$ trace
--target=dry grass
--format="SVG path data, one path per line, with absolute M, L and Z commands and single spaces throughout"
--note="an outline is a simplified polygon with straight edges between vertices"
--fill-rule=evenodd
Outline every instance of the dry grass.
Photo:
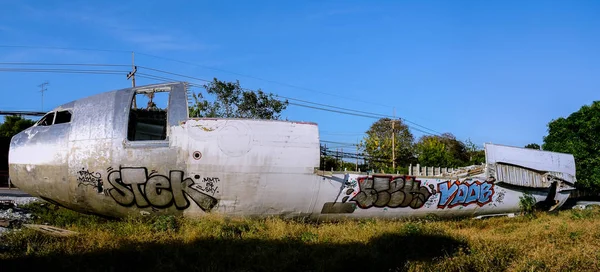
M 600 271 L 600 210 L 566 211 L 552 214 L 540 213 L 533 217 L 497 218 L 482 220 L 467 219 L 447 221 L 421 220 L 400 221 L 378 220 L 347 221 L 335 223 L 309 223 L 272 218 L 259 220 L 227 219 L 215 216 L 197 220 L 169 217 L 132 218 L 116 221 L 80 214 L 63 209 L 37 205 L 31 206 L 38 218 L 37 223 L 46 223 L 80 232 L 79 236 L 68 238 L 55 238 L 27 229 L 0 237 L 0 270 L 4 271 L 40 268 L 60 268 L 64 270 L 141 270 L 260 271 L 513 271 Z

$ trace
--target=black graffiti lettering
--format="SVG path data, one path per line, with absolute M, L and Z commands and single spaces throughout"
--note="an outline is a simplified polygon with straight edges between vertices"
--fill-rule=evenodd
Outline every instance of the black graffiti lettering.
M 108 190 L 108 194 L 118 203 L 124 206 L 130 206 L 134 203 L 135 199 L 132 191 L 122 184 L 121 178 L 121 174 L 119 171 L 115 171 L 108 174 L 108 182 L 114 187 Z
M 195 187 L 199 190 L 209 194 L 213 195 L 218 192 L 218 188 L 219 188 L 216 184 L 220 181 L 218 177 L 205 177 L 201 182 L 203 183 L 201 184 L 196 184 Z
M 391 176 L 376 176 L 372 177 L 359 179 L 359 186 L 360 190 L 358 194 L 350 200 L 357 202 L 359 207 L 365 209 L 373 206 L 378 207 L 388 207 L 392 208 L 403 207 L 410 207 L 414 209 L 421 208 L 435 192 L 434 188 L 431 184 L 429 187 L 421 186 L 421 181 L 416 180 L 412 177 L 402 176 L 397 177 Z M 349 190 L 345 193 L 351 192 L 353 192 Z
M 192 198 L 193 201 L 204 210 L 209 210 L 217 204 L 217 200 L 214 198 L 191 187 L 194 183 L 192 179 L 188 178 L 187 177 L 182 184 L 182 188 L 185 193 Z
M 209 211 L 219 202 L 213 197 L 195 189 L 193 180 L 189 178 L 183 179 L 183 171 L 174 170 L 169 172 L 169 177 L 161 175 L 157 175 L 153 171 L 149 176 L 147 169 L 142 167 L 134 168 L 123 168 L 109 172 L 108 181 L 114 187 L 108 190 L 110 196 L 118 203 L 124 206 L 130 206 L 135 203 L 138 207 L 143 207 L 152 206 L 153 210 L 156 208 L 165 208 L 174 204 L 177 209 L 184 209 L 189 207 L 190 203 L 185 196 L 189 196 L 199 207 L 205 211 Z
M 91 172 L 87 170 L 83 167 L 81 170 L 77 172 L 78 174 L 77 180 L 78 182 L 78 186 L 90 186 L 96 189 L 98 193 L 102 193 L 103 191 L 103 186 L 102 177 L 100 173 L 96 172 Z

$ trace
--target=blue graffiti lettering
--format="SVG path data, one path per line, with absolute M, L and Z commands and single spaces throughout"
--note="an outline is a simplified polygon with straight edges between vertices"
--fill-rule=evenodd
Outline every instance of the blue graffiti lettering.
M 438 184 L 438 190 L 441 195 L 438 204 L 438 208 L 452 208 L 460 205 L 465 206 L 476 204 L 481 207 L 491 202 L 494 192 L 493 183 L 486 181 L 482 183 L 482 182 L 476 180 L 469 184 L 469 183 L 465 181 L 461 182 L 457 180 L 453 182 L 449 181 Z

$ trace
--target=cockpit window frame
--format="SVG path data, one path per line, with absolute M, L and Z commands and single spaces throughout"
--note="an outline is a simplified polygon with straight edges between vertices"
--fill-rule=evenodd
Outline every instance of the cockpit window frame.
M 71 123 L 73 116 L 73 112 L 71 110 L 65 109 L 66 110 L 55 111 L 54 122 L 53 120 L 53 125 L 66 124 L 67 124 Z M 58 114 L 64 112 L 68 112 L 69 114 L 69 121 L 67 122 L 56 123 Z
M 128 119 L 127 121 L 128 125 L 127 129 L 126 146 L 133 147 L 153 146 L 158 147 L 167 146 L 170 141 L 169 117 L 170 113 L 170 102 L 172 93 L 172 89 L 170 88 L 148 88 L 134 89 L 130 97 L 128 111 Z M 160 139 L 136 139 L 130 135 L 131 125 L 132 125 L 131 120 L 133 111 L 137 109 L 134 108 L 134 101 L 136 101 L 137 95 L 146 95 L 153 93 L 153 94 L 160 93 L 167 93 L 167 104 L 165 109 L 158 109 L 165 112 L 164 138 Z
M 54 124 L 54 120 L 56 116 L 56 112 L 55 111 L 51 111 L 47 113 L 39 120 L 38 120 L 35 125 L 37 126 L 41 126 L 45 127 L 52 126 Z M 45 120 L 50 114 L 54 115 L 52 117 L 52 121 L 51 123 L 46 125 L 42 125 L 42 121 L 46 121 Z
M 41 118 L 36 122 L 35 126 L 49 127 L 50 126 L 65 124 L 70 124 L 72 120 L 73 114 L 72 110 L 68 109 L 64 109 L 66 110 L 52 111 L 51 111 L 47 113 Z M 70 115 L 69 122 L 56 123 L 56 118 L 59 112 L 68 112 Z M 53 114 L 52 123 L 47 125 L 42 125 L 41 123 L 49 114 Z

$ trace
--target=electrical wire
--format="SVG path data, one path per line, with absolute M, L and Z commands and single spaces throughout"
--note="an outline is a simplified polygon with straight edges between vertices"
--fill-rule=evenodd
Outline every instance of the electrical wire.
M 386 118 L 395 119 L 395 117 L 389 115 L 369 112 L 345 108 L 289 97 L 275 94 L 275 96 L 285 99 L 323 107 L 317 107 L 290 102 L 289 105 L 297 106 L 319 110 L 323 110 L 331 112 L 375 119 Z M 0 68 L 1 72 L 50 72 L 54 71 L 62 73 L 95 73 L 100 74 L 123 73 L 128 71 L 100 70 L 79 70 L 55 69 L 57 70 L 41 69 L 13 68 Z M 85 63 L 53 63 L 31 62 L 0 62 L 0 65 L 23 65 L 62 66 L 94 66 L 117 67 L 126 67 L 130 65 L 122 64 L 107 64 Z M 206 82 L 212 82 L 209 80 L 180 74 L 144 66 L 138 66 L 139 68 L 181 77 Z M 411 128 L 417 131 L 430 135 L 442 135 L 442 133 L 416 123 L 404 118 L 397 118 L 423 129 Z M 137 73 L 140 75 L 168 81 L 175 79 L 142 73 Z M 203 88 L 202 85 L 192 83 L 191 86 Z M 69 48 L 73 50 L 91 50 L 95 51 L 95 49 L 79 49 Z M 67 48 L 61 48 L 47 47 L 55 49 L 69 49 Z M 256 91 L 254 90 L 242 88 L 251 91 Z M 8 47 L 6 46 L 0 46 L 1 47 Z M 141 54 L 151 56 L 147 54 Z
M 50 66 L 94 66 L 113 67 L 129 67 L 132 65 L 122 64 L 110 64 L 88 63 L 52 63 L 32 62 L 0 62 L 0 65 L 23 65 L 27 66 L 31 65 Z
M 127 73 L 127 71 L 111 70 L 87 70 L 65 69 L 52 69 L 30 68 L 0 68 L 0 72 L 36 72 L 59 73 L 70 73 L 93 74 L 120 74 Z

